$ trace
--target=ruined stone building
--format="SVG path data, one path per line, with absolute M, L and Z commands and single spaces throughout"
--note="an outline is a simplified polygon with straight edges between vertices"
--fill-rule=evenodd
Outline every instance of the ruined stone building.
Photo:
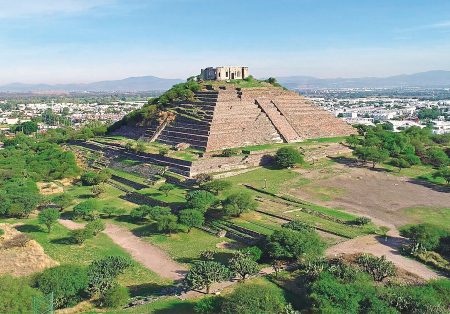
M 248 71 L 248 67 L 228 66 L 224 66 L 222 67 L 208 67 L 201 70 L 200 78 L 203 80 L 215 80 L 220 81 L 240 79 L 244 79 L 249 76 Z

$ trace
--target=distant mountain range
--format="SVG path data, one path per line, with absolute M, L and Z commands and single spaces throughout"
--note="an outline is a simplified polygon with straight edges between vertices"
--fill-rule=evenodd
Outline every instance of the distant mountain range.
M 294 89 L 349 88 L 400 88 L 404 87 L 431 88 L 450 88 L 450 71 L 430 71 L 413 74 L 384 77 L 343 78 L 323 79 L 307 76 L 297 76 L 277 77 L 278 81 L 287 88 Z M 180 79 L 168 79 L 151 76 L 143 76 L 141 77 L 132 77 L 120 80 L 103 81 L 83 84 L 60 84 L 56 85 L 44 84 L 30 84 L 16 83 L 0 86 L 0 92 L 13 92 L 17 93 L 36 92 L 44 93 L 47 92 L 137 92 L 161 90 L 167 90 L 173 85 L 184 81 Z
M 45 92 L 136 92 L 162 90 L 166 90 L 175 84 L 182 82 L 180 79 L 168 79 L 151 76 L 144 76 L 142 77 L 132 77 L 120 80 L 102 81 L 83 84 L 59 84 L 55 85 L 43 84 L 32 84 L 14 83 L 0 86 L 0 92 L 13 92 L 17 93 L 36 92 L 44 93 Z
M 308 76 L 299 76 L 277 77 L 277 80 L 286 87 L 292 89 L 311 89 L 334 88 L 400 88 L 404 87 L 431 88 L 450 88 L 450 71 L 427 71 L 429 72 L 424 72 L 406 75 L 399 75 L 387 77 L 373 77 L 351 78 L 343 78 L 321 79 Z

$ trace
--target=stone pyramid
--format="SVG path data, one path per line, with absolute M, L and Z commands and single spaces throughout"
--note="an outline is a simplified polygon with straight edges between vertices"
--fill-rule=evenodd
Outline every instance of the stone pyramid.
M 184 143 L 188 144 L 193 148 L 205 151 L 212 151 L 245 146 L 287 142 L 286 143 L 302 141 L 307 139 L 342 136 L 354 133 L 353 128 L 349 125 L 321 108 L 316 106 L 295 92 L 276 87 L 246 88 L 240 89 L 228 85 L 200 91 L 195 93 L 196 100 L 173 103 L 170 110 L 175 113 L 176 119 L 170 122 L 155 122 L 146 130 L 145 139 L 172 145 Z

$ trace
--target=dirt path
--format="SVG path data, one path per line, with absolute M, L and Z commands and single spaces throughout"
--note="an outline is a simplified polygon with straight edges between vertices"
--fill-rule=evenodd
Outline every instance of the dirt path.
M 404 243 L 405 239 L 398 237 L 388 238 L 387 243 L 385 240 L 373 235 L 366 236 L 357 238 L 343 242 L 329 248 L 325 253 L 330 257 L 342 254 L 371 253 L 376 256 L 386 256 L 386 259 L 391 261 L 398 267 L 427 280 L 441 277 L 439 274 L 419 262 L 401 255 L 398 249 L 402 243 Z
M 103 232 L 107 235 L 118 245 L 130 254 L 135 260 L 139 262 L 147 268 L 156 273 L 162 277 L 174 280 L 182 280 L 187 270 L 184 266 L 179 264 L 174 261 L 161 249 L 143 240 L 136 236 L 130 231 L 123 227 L 108 223 L 105 230 Z M 59 223 L 71 230 L 81 228 L 85 225 L 68 220 L 60 219 Z

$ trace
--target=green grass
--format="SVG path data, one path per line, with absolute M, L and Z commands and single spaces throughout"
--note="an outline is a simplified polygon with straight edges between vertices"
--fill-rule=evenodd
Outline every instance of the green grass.
M 446 230 L 450 233 L 450 208 L 443 208 L 421 207 L 414 208 L 408 208 L 403 210 L 403 213 L 408 217 L 413 220 L 417 223 L 427 223 L 435 225 Z
M 173 258 L 179 262 L 184 263 L 190 263 L 193 261 L 198 259 L 202 251 L 207 250 L 213 250 L 224 253 L 228 253 L 232 250 L 224 249 L 217 249 L 216 244 L 223 242 L 235 242 L 226 238 L 220 238 L 198 229 L 193 228 L 190 233 L 179 232 L 179 233 L 170 235 L 156 234 L 144 238 L 148 241 L 162 248 Z
M 21 231 L 25 233 L 38 242 L 43 248 L 46 254 L 61 264 L 74 264 L 87 266 L 93 261 L 108 256 L 123 256 L 131 259 L 130 255 L 117 245 L 106 235 L 102 233 L 91 239 L 88 239 L 83 245 L 73 244 L 70 241 L 70 230 L 59 224 L 55 224 L 50 234 L 48 233 L 38 224 L 37 219 L 20 220 L 24 225 L 17 228 Z M 133 295 L 147 294 L 154 292 L 159 288 L 170 283 L 170 281 L 164 280 L 156 274 L 142 266 L 141 264 L 134 262 L 132 267 L 119 277 L 119 282 L 124 285 L 129 287 Z
M 114 207 L 123 208 L 127 210 L 137 207 L 137 205 L 133 203 L 127 201 L 120 198 L 120 196 L 124 195 L 125 193 L 105 183 L 105 193 L 102 193 L 97 199 L 100 206 L 101 207 L 109 206 Z M 74 205 L 70 206 L 67 210 L 71 210 L 75 204 L 86 200 L 87 198 L 92 197 L 91 187 L 87 186 L 72 186 L 68 188 L 67 187 L 66 192 L 72 195 L 75 199 Z
M 289 181 L 299 176 L 299 174 L 291 170 L 287 169 L 281 169 L 257 168 L 257 169 L 235 176 L 225 179 L 237 185 L 243 183 L 248 184 L 260 189 L 264 188 L 265 183 L 264 179 L 268 180 L 267 181 L 267 191 L 274 193 L 278 193 L 282 187 L 288 185 Z M 242 190 L 242 187 L 235 187 L 234 189 L 236 192 L 236 189 Z

